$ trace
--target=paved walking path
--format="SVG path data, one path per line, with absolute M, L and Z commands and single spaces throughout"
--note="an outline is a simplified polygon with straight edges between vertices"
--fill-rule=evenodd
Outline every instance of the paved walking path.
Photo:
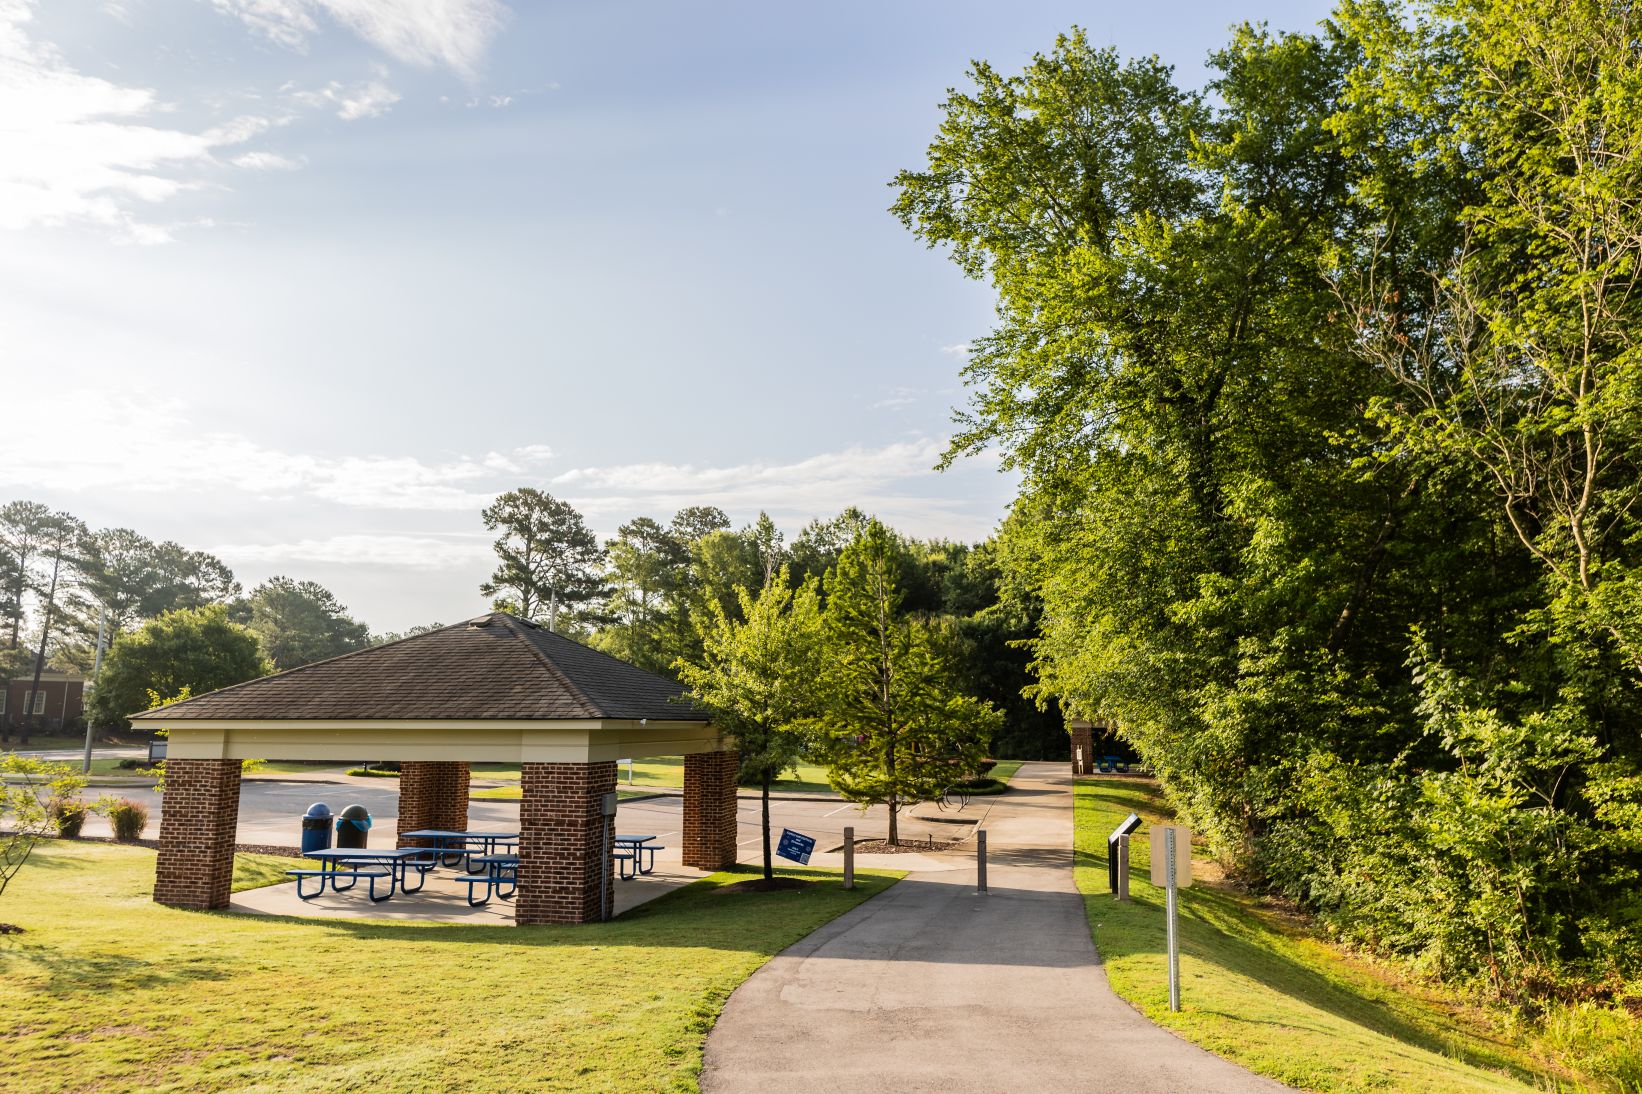
M 1151 1023 L 1111 992 L 1097 957 L 1072 875 L 1072 779 L 1061 764 L 1024 765 L 987 817 L 990 895 L 975 895 L 973 868 L 915 874 L 771 960 L 733 994 L 707 1042 L 702 1086 L 709 1094 L 839 1092 L 975 1091 L 1272 1092 L 1286 1089 L 1185 1042 Z

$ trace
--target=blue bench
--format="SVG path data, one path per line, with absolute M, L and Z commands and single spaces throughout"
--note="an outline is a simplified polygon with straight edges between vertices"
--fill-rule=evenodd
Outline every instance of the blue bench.
M 516 894 L 518 855 L 485 855 L 475 856 L 471 860 L 487 868 L 484 874 L 472 873 L 458 876 L 454 879 L 468 886 L 467 902 L 471 907 L 486 905 L 493 895 L 503 899 L 510 899 Z M 484 886 L 484 895 L 476 898 L 476 893 L 480 886 Z
M 361 867 L 349 870 L 305 869 L 286 870 L 286 874 L 297 878 L 297 894 L 301 900 L 309 900 L 322 895 L 329 880 L 333 892 L 345 892 L 355 887 L 359 878 L 369 878 L 369 898 L 374 902 L 383 902 L 393 895 L 392 884 L 388 893 L 381 896 L 377 895 L 376 884 L 379 879 L 393 877 L 393 871 L 386 867 Z M 303 886 L 304 878 L 320 878 L 318 890 L 312 893 L 305 892 Z M 347 886 L 337 885 L 335 879 L 340 877 L 351 878 Z

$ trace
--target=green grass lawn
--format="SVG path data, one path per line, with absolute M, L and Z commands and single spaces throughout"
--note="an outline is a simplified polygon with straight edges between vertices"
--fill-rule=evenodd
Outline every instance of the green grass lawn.
M 470 791 L 470 798 L 484 800 L 521 800 L 522 796 L 521 786 L 516 785 L 501 786 Z M 617 788 L 618 800 L 624 800 L 654 796 L 654 792 L 622 787 Z
M 633 763 L 633 780 L 631 785 L 635 788 L 681 789 L 683 785 L 683 756 L 641 758 Z M 831 793 L 824 768 L 809 764 L 799 764 L 795 777 L 791 771 L 773 784 L 772 792 Z M 471 771 L 474 778 L 498 781 L 518 781 L 520 767 L 516 764 L 472 764 Z M 617 765 L 617 780 L 620 787 L 629 786 L 627 765 Z
M 1081 781 L 1077 787 L 1077 877 L 1100 954 L 1114 990 L 1157 1023 L 1252 1070 L 1303 1088 L 1323 1091 L 1416 1090 L 1428 1092 L 1596 1088 L 1531 1052 L 1482 1012 L 1382 966 L 1352 956 L 1315 936 L 1302 922 L 1223 884 L 1197 884 L 1181 893 L 1181 1013 L 1168 1011 L 1163 891 L 1149 884 L 1149 850 L 1144 828 L 1131 841 L 1131 903 L 1119 904 L 1107 889 L 1106 835 L 1132 810 L 1151 821 L 1167 815 L 1152 783 L 1142 780 Z
M 889 885 L 897 874 L 857 872 L 859 890 L 845 893 L 827 871 L 781 871 L 825 880 L 808 891 L 732 895 L 718 890 L 747 875 L 719 874 L 651 902 L 608 924 L 553 929 L 389 924 L 183 912 L 151 903 L 153 852 L 102 844 L 45 843 L 0 900 L 0 918 L 26 927 L 26 934 L 0 937 L 0 1090 L 194 1091 L 491 1091 L 501 1089 L 604 1091 L 695 1090 L 704 1039 L 729 993 L 770 956 Z M 286 860 L 242 855 L 236 862 L 236 886 L 281 873 Z
M 987 774 L 991 778 L 1003 783 L 1007 784 L 1016 773 L 1025 761 L 1015 760 L 998 760 Z

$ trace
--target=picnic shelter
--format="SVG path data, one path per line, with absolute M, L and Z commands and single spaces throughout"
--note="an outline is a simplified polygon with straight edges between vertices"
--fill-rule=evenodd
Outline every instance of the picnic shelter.
M 229 905 L 243 759 L 400 762 L 397 846 L 415 845 L 401 833 L 427 829 L 466 830 L 470 763 L 517 763 L 522 771 L 515 920 L 519 925 L 593 922 L 610 900 L 611 875 L 604 861 L 604 796 L 615 792 L 619 758 L 684 755 L 682 864 L 711 872 L 735 864 L 738 753 L 705 715 L 691 707 L 678 684 L 501 611 L 468 621 L 187 699 L 132 717 L 138 729 L 166 730 L 169 738 L 154 899 L 163 904 L 205 910 Z

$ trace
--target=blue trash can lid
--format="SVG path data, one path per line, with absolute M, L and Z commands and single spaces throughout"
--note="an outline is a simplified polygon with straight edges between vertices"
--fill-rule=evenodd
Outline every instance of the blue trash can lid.
M 318 802 L 311 805 L 304 815 L 307 818 L 328 818 L 332 816 L 330 808 L 324 802 Z
M 339 816 L 339 821 L 348 821 L 361 830 L 366 830 L 371 827 L 372 819 L 368 811 L 361 805 L 355 804 L 345 808 Z

